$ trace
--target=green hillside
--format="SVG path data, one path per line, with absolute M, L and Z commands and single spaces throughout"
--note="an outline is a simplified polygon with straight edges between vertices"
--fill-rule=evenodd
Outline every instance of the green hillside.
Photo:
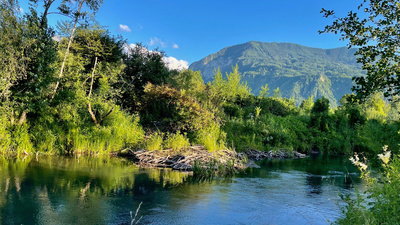
M 346 47 L 331 49 L 323 49 L 307 47 L 301 45 L 289 43 L 266 43 L 253 41 L 225 48 L 214 54 L 212 54 L 199 61 L 192 63 L 189 68 L 195 71 L 201 71 L 206 82 L 212 80 L 215 69 L 219 67 L 223 74 L 232 70 L 232 66 L 238 64 L 243 80 L 247 82 L 254 94 L 258 94 L 261 87 L 267 83 L 271 90 L 275 89 L 279 86 L 283 97 L 294 97 L 297 104 L 312 95 L 316 98 L 323 96 L 330 100 L 332 107 L 337 106 L 339 100 L 343 95 L 351 92 L 352 82 L 351 77 L 363 75 L 361 68 L 356 62 L 356 58 L 354 55 L 355 49 L 347 49 Z

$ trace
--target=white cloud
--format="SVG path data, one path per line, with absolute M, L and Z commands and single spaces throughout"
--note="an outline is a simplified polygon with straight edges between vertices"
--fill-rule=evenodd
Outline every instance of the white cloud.
M 52 37 L 53 40 L 57 42 L 60 42 L 62 38 L 60 35 L 56 35 Z
M 118 31 L 121 32 L 131 32 L 131 29 L 126 25 L 120 24 L 119 27 Z
M 170 70 L 183 70 L 188 69 L 188 62 L 184 60 L 179 60 L 171 56 L 167 57 L 164 57 L 163 60 L 164 62 Z
M 25 12 L 24 11 L 22 7 L 21 6 L 18 10 L 20 14 L 21 12 L 21 14 Z
M 167 47 L 166 43 L 164 42 L 160 39 L 156 37 L 152 38 L 151 39 L 149 45 L 150 46 L 159 46 L 164 48 Z
M 167 57 L 164 57 L 163 60 L 168 69 L 173 70 L 179 70 L 179 71 L 183 70 L 188 69 L 189 66 L 187 61 L 183 60 L 179 60 L 171 56 Z M 125 54 L 129 54 L 129 50 L 136 47 L 136 45 L 134 44 L 129 44 L 131 45 L 125 44 L 124 46 L 124 50 L 123 50 Z M 143 47 L 141 47 L 140 51 L 143 53 L 150 52 L 154 52 Z M 158 53 L 157 51 L 156 53 Z
M 172 47 L 172 48 L 177 49 L 180 47 L 178 45 L 174 43 Z
M 129 44 L 124 44 L 123 51 L 124 53 L 129 55 L 130 54 L 130 50 L 136 48 L 136 44 L 132 44 L 128 45 Z M 146 48 L 145 47 L 141 47 L 140 50 L 141 53 L 143 54 L 149 52 L 153 52 L 151 51 L 150 51 Z

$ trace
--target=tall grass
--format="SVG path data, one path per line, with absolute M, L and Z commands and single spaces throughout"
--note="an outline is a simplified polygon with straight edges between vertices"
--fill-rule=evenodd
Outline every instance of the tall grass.
M 164 134 L 159 132 L 157 132 L 152 134 L 151 134 L 149 138 L 145 141 L 144 146 L 145 149 L 149 151 L 160 150 L 162 150 L 163 146 L 163 138 Z
M 177 134 L 168 134 L 168 135 L 165 141 L 164 145 L 166 149 L 181 150 L 188 148 L 190 145 L 189 139 L 186 136 L 186 134 L 180 134 L 180 132 L 175 133 Z
M 96 127 L 87 115 L 79 113 L 88 113 L 84 111 L 83 112 L 75 111 L 70 107 L 70 114 L 64 111 L 61 117 L 53 114 L 47 114 L 47 116 L 40 117 L 31 130 L 33 141 L 37 151 L 53 154 L 77 153 L 100 154 L 104 154 L 114 152 L 128 148 L 135 148 L 144 140 L 144 131 L 140 125 L 138 116 L 127 115 L 117 107 L 110 116 L 105 119 L 99 127 Z
M 217 123 L 211 123 L 210 125 L 200 130 L 196 131 L 194 140 L 196 144 L 204 145 L 207 150 L 210 151 L 215 151 L 223 149 L 227 148 L 226 147 L 226 134 L 220 127 Z

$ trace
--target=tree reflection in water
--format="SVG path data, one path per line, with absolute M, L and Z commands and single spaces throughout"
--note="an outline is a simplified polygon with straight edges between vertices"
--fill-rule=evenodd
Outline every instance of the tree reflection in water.
M 182 173 L 160 169 L 146 170 L 141 170 L 130 161 L 118 158 L 102 157 L 57 157 L 43 156 L 37 158 L 33 157 L 17 158 L 0 158 L 0 215 L 0 223 L 31 224 L 99 224 L 109 223 L 116 219 L 114 215 L 118 215 L 121 206 L 126 213 L 126 218 L 129 219 L 129 211 L 135 211 L 139 202 L 135 201 L 136 196 L 141 196 L 152 202 L 148 197 L 154 196 L 149 193 L 169 188 L 181 184 L 188 175 L 187 173 Z M 122 195 L 134 197 L 129 205 L 124 204 L 120 205 L 117 197 Z M 110 202 L 110 197 L 115 200 Z

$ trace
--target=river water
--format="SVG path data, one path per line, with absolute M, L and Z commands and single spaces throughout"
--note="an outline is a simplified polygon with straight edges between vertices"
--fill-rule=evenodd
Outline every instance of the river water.
M 249 169 L 233 178 L 219 178 L 205 182 L 195 182 L 188 173 L 158 169 L 141 169 L 128 160 L 119 158 L 51 157 L 42 156 L 38 158 L 0 159 L 0 224 L 130 224 L 140 203 L 142 203 L 135 221 L 140 218 L 139 224 L 316 224 L 329 224 L 341 216 L 341 209 L 344 205 L 338 194 L 354 194 L 354 186 L 363 189 L 363 184 L 356 169 L 345 158 L 325 159 L 321 157 L 289 160 L 266 160 L 258 162 L 260 168 Z

